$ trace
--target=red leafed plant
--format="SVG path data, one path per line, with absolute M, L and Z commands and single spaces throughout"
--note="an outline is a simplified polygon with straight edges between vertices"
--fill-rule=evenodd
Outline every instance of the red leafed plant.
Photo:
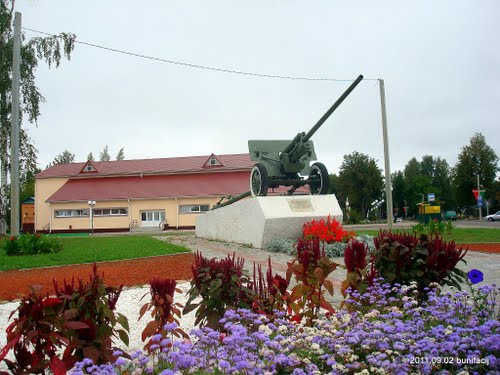
M 431 283 L 436 282 L 441 285 L 452 285 L 460 289 L 460 283 L 464 281 L 467 275 L 455 266 L 463 259 L 467 251 L 462 247 L 457 247 L 454 241 L 446 242 L 438 235 L 431 237 L 423 234 L 418 238 L 414 235 L 404 233 L 400 234 L 385 231 L 381 231 L 374 241 L 376 249 L 372 258 L 373 265 L 378 275 L 384 278 L 387 282 L 392 283 L 408 284 L 412 281 L 417 282 L 420 292 Z
M 200 324 L 205 325 L 213 329 L 221 329 L 219 321 L 224 315 L 228 308 L 251 308 L 253 300 L 252 290 L 250 290 L 251 282 L 250 278 L 244 269 L 244 258 L 235 258 L 235 254 L 224 259 L 208 259 L 203 257 L 199 251 L 195 255 L 195 263 L 192 267 L 193 277 L 190 290 L 188 291 L 189 297 L 182 314 L 186 314 L 197 308 L 195 322 L 196 325 Z M 201 297 L 201 302 L 195 302 L 196 297 Z
M 317 238 L 321 241 L 328 243 L 339 242 L 348 242 L 350 238 L 354 237 L 354 232 L 348 232 L 344 230 L 342 225 L 334 217 L 332 220 L 329 214 L 326 223 L 324 219 L 317 220 L 313 220 L 304 224 L 303 229 L 303 237 L 306 239 L 310 239 Z
M 354 290 L 362 289 L 366 289 L 367 284 L 362 282 L 367 280 L 367 264 L 368 246 L 363 242 L 355 240 L 351 240 L 345 250 L 344 255 L 344 260 L 347 271 L 347 275 L 346 280 L 343 281 L 341 290 L 344 297 L 347 295 L 346 291 L 349 287 Z M 374 275 L 370 275 L 371 279 L 373 280 Z
M 19 307 L 12 313 L 11 318 L 17 311 L 18 317 L 6 328 L 7 344 L 0 352 L 0 361 L 3 360 L 13 374 L 44 374 L 48 368 L 56 375 L 64 375 L 68 369 L 72 368 L 76 361 L 91 358 L 96 364 L 109 362 L 113 359 L 112 336 L 119 336 L 128 346 L 128 322 L 126 317 L 120 314 L 114 315 L 114 309 L 122 288 L 106 287 L 95 265 L 88 284 L 79 279 L 76 287 L 73 279 L 71 285 L 65 281 L 61 289 L 54 280 L 55 296 L 42 296 L 39 288 L 33 288 L 30 294 L 21 300 Z M 13 350 L 16 362 L 4 358 L 10 350 Z M 118 331 L 115 327 L 118 322 L 124 328 Z
M 286 306 L 289 296 L 287 289 L 289 284 L 287 280 L 278 274 L 273 275 L 271 260 L 270 256 L 268 259 L 268 268 L 265 277 L 261 267 L 263 266 L 254 264 L 253 281 L 251 284 L 251 288 L 254 294 L 254 299 L 252 305 L 253 310 L 260 313 L 265 314 L 269 317 L 273 316 L 275 311 L 286 311 Z
M 318 237 L 311 239 L 299 239 L 297 245 L 297 253 L 296 257 L 293 261 L 288 263 L 287 275 L 287 281 L 289 283 L 293 274 L 297 283 L 293 288 L 291 292 L 289 304 L 289 313 L 293 313 L 292 320 L 299 321 L 306 317 L 306 324 L 312 326 L 318 317 L 320 309 L 324 309 L 329 313 L 333 313 L 334 309 L 325 299 L 324 295 L 326 290 L 333 296 L 333 285 L 331 281 L 327 279 L 331 272 L 335 270 L 338 265 L 325 256 L 324 249 L 320 244 L 320 241 Z
M 179 320 L 181 316 L 180 308 L 183 308 L 182 304 L 174 303 L 174 296 L 175 292 L 181 293 L 182 291 L 176 287 L 177 283 L 174 279 L 153 278 L 150 282 L 150 293 L 151 298 L 149 302 L 143 305 L 141 309 L 139 319 L 141 319 L 147 311 L 150 311 L 153 320 L 148 323 L 142 333 L 142 342 L 154 335 L 159 334 L 165 337 L 167 333 L 163 326 L 169 323 L 175 323 L 179 324 Z M 177 328 L 171 333 L 177 337 L 183 336 L 187 338 L 189 337 L 181 328 Z M 148 351 L 153 343 L 150 339 L 145 347 Z

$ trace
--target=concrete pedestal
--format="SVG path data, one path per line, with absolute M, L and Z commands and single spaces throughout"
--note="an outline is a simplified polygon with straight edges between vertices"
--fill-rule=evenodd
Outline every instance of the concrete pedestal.
M 239 201 L 230 205 L 211 211 L 199 216 L 196 223 L 196 236 L 203 238 L 250 245 L 256 248 L 266 248 L 274 238 L 297 240 L 302 234 L 303 224 L 314 219 L 318 220 L 322 218 L 326 219 L 329 215 L 342 223 L 343 215 L 335 195 L 299 195 L 297 196 L 277 196 L 253 197 Z

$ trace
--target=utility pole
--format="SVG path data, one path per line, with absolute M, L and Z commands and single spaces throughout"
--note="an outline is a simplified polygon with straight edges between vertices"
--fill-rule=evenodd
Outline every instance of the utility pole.
M 19 200 L 20 196 L 19 177 L 19 145 L 20 119 L 19 115 L 20 109 L 19 101 L 20 95 L 20 86 L 21 32 L 21 24 L 22 14 L 16 11 L 14 21 L 13 73 L 12 82 L 12 98 L 11 151 L 11 197 L 10 201 L 11 205 L 11 235 L 18 235 L 20 226 L 20 215 Z
M 381 106 L 382 121 L 383 133 L 384 151 L 385 169 L 386 193 L 386 201 L 387 221 L 390 231 L 393 227 L 393 211 L 392 188 L 392 184 L 390 170 L 389 147 L 388 141 L 387 118 L 386 109 L 385 92 L 384 79 L 379 79 Z

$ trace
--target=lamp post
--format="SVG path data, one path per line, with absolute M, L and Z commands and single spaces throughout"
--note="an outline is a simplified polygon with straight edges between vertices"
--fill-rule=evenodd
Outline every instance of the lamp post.
M 96 204 L 96 201 L 90 200 L 89 199 L 88 203 L 90 210 L 90 224 L 91 230 L 90 235 L 92 235 L 94 230 L 93 225 L 93 208 Z
M 407 212 L 408 208 L 407 206 L 407 202 L 408 201 L 404 200 L 404 205 L 405 219 L 407 219 Z

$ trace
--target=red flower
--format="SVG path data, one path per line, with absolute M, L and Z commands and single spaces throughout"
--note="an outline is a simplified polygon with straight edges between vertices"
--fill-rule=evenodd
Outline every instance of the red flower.
M 15 239 L 15 236 L 10 236 L 10 241 L 15 241 L 16 237 Z
M 38 238 L 41 236 L 39 235 L 41 234 L 37 233 L 34 235 Z

